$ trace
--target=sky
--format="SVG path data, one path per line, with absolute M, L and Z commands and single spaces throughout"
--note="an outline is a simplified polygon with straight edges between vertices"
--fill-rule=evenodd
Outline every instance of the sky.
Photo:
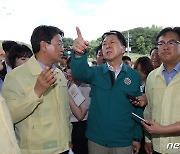
M 40 25 L 50 25 L 55 26 L 61 29 L 65 32 L 65 37 L 75 39 L 77 36 L 75 27 L 77 26 L 80 28 L 83 38 L 88 41 L 95 40 L 99 37 L 105 32 L 109 30 L 114 30 L 123 31 L 139 27 L 150 27 L 153 25 L 165 27 L 170 26 L 174 27 L 176 26 L 180 26 L 179 13 L 180 0 L 113 0 L 0 0 L 0 40 L 13 40 L 30 44 L 30 39 L 32 32 L 34 28 Z

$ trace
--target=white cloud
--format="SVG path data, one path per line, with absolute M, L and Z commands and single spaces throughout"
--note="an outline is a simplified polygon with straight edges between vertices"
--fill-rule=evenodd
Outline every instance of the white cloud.
M 121 31 L 131 29 L 137 27 L 143 27 L 150 26 L 154 24 L 158 26 L 179 26 L 179 8 L 180 0 L 174 0 L 169 1 L 159 0 L 109 0 L 99 1 L 97 0 L 97 4 L 91 1 L 82 1 L 68 0 L 0 0 L 0 40 L 9 39 L 29 43 L 30 37 L 34 28 L 40 24 L 44 24 L 56 26 L 60 28 L 65 31 L 65 37 L 75 38 L 76 36 L 75 26 L 79 26 L 85 39 L 90 40 L 95 39 L 103 34 L 105 31 L 114 29 Z

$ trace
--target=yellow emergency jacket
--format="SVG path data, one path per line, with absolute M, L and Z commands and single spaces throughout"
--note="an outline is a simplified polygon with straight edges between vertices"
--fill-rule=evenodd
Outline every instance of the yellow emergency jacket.
M 7 101 L 8 106 L 15 126 L 15 131 L 16 135 L 22 154 L 52 154 L 61 153 L 69 149 L 71 126 L 69 121 L 70 113 L 70 109 L 68 101 L 67 84 L 66 79 L 63 74 L 57 67 L 56 70 L 58 78 L 56 82 L 52 85 L 44 95 L 39 98 L 34 91 L 34 87 L 36 83 L 38 76 L 42 72 L 42 68 L 33 55 L 26 63 L 16 68 L 12 72 L 8 73 L 5 79 L 2 91 L 2 95 L 4 96 Z

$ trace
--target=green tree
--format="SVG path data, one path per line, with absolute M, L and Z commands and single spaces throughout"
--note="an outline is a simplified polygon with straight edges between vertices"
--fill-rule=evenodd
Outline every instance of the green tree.
M 95 56 L 95 51 L 97 47 L 97 45 L 98 47 L 101 42 L 101 38 L 96 39 L 98 40 L 94 40 L 90 41 L 88 51 L 89 52 L 89 56 L 90 58 L 94 58 Z
M 129 30 L 130 38 L 130 45 L 132 52 L 137 53 L 139 52 L 139 49 L 136 44 L 137 38 L 139 38 L 141 36 L 145 37 L 144 38 L 145 47 L 148 54 L 152 48 L 153 47 L 156 45 L 156 37 L 158 33 L 159 33 L 162 28 L 163 27 L 158 27 L 154 25 L 150 26 L 152 27 L 148 27 L 142 28 L 144 27 L 139 27 Z M 123 35 L 126 36 L 127 36 L 127 32 L 129 31 L 125 31 L 121 33 L 125 34 Z
M 63 38 L 64 48 L 67 50 L 71 50 L 72 48 L 73 43 L 73 39 L 71 38 Z
M 136 41 L 136 43 L 139 55 L 140 54 L 147 54 L 146 48 L 145 45 L 145 41 L 144 43 L 145 40 L 143 36 L 139 36 Z

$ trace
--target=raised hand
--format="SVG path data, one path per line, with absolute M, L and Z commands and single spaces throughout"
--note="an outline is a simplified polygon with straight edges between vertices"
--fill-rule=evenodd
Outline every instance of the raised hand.
M 83 39 L 81 32 L 79 28 L 80 27 L 76 27 L 77 35 L 78 37 L 74 40 L 73 45 L 73 49 L 77 55 L 83 55 L 86 50 L 88 47 L 88 42 Z
M 56 74 L 56 72 L 52 69 L 49 68 L 51 67 L 47 67 L 42 71 L 37 79 L 34 89 L 34 90 L 38 97 L 41 97 L 48 89 L 52 84 L 54 84 L 57 79 Z

